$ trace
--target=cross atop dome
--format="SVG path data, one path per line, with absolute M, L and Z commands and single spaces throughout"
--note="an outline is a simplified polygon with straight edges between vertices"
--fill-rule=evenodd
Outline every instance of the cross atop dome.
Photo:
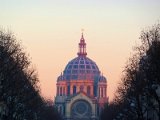
M 87 53 L 86 52 L 86 45 L 85 40 L 83 36 L 83 31 L 82 29 L 82 33 L 79 45 L 79 52 L 77 53 L 79 57 L 86 57 Z

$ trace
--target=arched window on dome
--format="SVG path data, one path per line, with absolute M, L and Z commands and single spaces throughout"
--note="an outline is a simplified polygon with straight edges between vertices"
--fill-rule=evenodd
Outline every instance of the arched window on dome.
M 103 88 L 101 86 L 101 97 L 103 97 Z
M 84 64 L 84 61 L 80 61 L 80 64 Z
M 63 95 L 65 95 L 65 87 L 63 87 Z
M 68 84 L 67 89 L 67 95 L 70 95 L 70 86 Z
M 89 69 L 91 68 L 90 65 L 86 65 L 86 68 Z
M 62 96 L 62 87 L 60 87 L 60 96 Z
M 80 68 L 83 69 L 86 67 L 84 65 L 80 65 Z
M 91 90 L 90 86 L 87 86 L 87 95 L 90 96 Z
M 93 88 L 94 96 L 97 96 L 97 87 L 98 86 L 94 85 L 94 90 Z M 93 76 L 92 75 L 92 77 L 93 77 Z
M 72 79 L 75 80 L 79 79 L 78 78 L 78 75 L 72 75 Z
M 78 68 L 78 65 L 74 65 L 73 68 L 76 69 Z M 78 64 L 78 63 L 77 62 L 77 64 Z
M 76 86 L 73 86 L 73 94 L 76 94 Z
M 84 87 L 81 85 L 80 88 L 80 92 L 83 92 Z

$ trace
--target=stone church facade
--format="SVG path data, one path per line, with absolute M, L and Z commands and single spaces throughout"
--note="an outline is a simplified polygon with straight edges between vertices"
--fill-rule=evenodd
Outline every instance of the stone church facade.
M 102 75 L 98 67 L 94 61 L 87 57 L 86 46 L 85 40 L 82 32 L 82 34 L 79 45 L 79 52 L 77 53 L 78 57 L 77 57 L 72 60 L 66 65 L 65 69 L 57 79 L 57 92 L 55 100 L 55 105 L 57 108 L 59 112 L 63 117 L 64 120 L 98 120 L 102 108 L 103 108 L 104 104 L 108 102 L 107 91 L 107 82 L 106 78 Z

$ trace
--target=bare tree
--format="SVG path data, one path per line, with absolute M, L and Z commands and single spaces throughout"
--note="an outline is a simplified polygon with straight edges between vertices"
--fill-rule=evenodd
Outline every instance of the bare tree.
M 58 114 L 54 113 L 54 109 L 48 108 L 44 100 L 40 95 L 40 90 L 38 85 L 37 84 L 39 81 L 37 76 L 37 72 L 31 66 L 31 62 L 21 46 L 17 41 L 14 35 L 8 32 L 6 32 L 2 30 L 0 30 L 0 120 L 49 120 L 58 119 Z M 47 118 L 47 113 L 43 110 L 46 110 L 51 114 L 49 115 L 53 114 L 51 119 Z
M 115 117 L 115 119 L 129 119 L 127 118 L 134 120 L 150 120 L 148 119 L 156 120 L 160 120 L 160 24 L 157 24 L 152 27 L 146 30 L 143 30 L 140 37 L 141 41 L 141 45 L 137 46 L 134 54 L 128 61 L 123 72 L 123 77 L 119 86 L 118 87 L 113 103 L 117 105 L 117 106 L 121 106 L 123 105 L 120 110 Z

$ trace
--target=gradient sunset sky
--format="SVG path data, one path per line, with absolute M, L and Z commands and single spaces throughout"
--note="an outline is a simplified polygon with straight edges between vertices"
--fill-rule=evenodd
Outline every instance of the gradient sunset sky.
M 22 41 L 22 45 L 23 45 L 25 49 L 30 55 L 33 66 L 37 69 L 40 81 L 41 91 L 43 96 L 47 98 L 53 99 L 56 93 L 56 82 L 57 78 L 64 69 L 69 61 L 77 56 L 78 46 L 79 41 L 81 36 L 81 28 L 85 29 L 84 34 L 85 39 L 87 44 L 87 49 L 88 57 L 95 61 L 99 67 L 100 71 L 107 77 L 108 83 L 108 94 L 111 101 L 115 91 L 119 81 L 120 81 L 125 64 L 127 60 L 131 54 L 133 46 L 140 41 L 139 38 L 141 30 L 142 30 L 156 23 L 160 20 L 160 0 L 0 0 L 0 27 L 13 31 L 17 38 Z

